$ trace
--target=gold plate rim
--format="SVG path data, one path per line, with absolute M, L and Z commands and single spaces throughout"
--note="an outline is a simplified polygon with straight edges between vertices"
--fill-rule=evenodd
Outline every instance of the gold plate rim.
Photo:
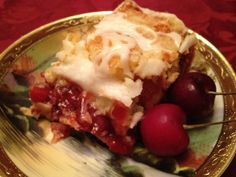
M 101 11 L 97 12 L 93 12 L 81 14 L 63 18 L 49 23 L 41 26 L 26 34 L 21 37 L 0 53 L 0 62 L 14 49 L 14 50 L 18 50 L 15 48 L 24 41 L 30 37 L 42 31 L 60 23 L 66 22 L 72 20 L 78 19 L 82 19 L 86 17 L 101 16 L 107 15 L 113 12 L 111 11 Z M 210 42 L 202 36 L 199 34 L 189 29 L 189 33 L 194 33 L 199 41 L 206 45 L 209 49 L 219 57 L 225 66 L 228 72 L 233 79 L 233 83 L 236 89 L 236 75 L 232 67 L 228 61 L 220 51 Z M 207 175 L 207 169 L 203 172 L 199 173 L 199 169 L 201 170 L 201 168 L 206 168 L 205 165 L 206 167 L 207 162 L 204 162 L 200 168 L 196 171 L 196 176 L 202 175 L 207 176 L 213 175 L 213 177 L 218 177 L 222 175 L 223 173 L 227 168 L 234 157 L 236 152 L 236 146 L 235 144 L 236 140 L 236 136 L 233 137 L 234 144 L 230 145 L 234 147 L 230 151 L 229 155 L 231 156 L 227 157 L 227 161 L 223 163 L 223 164 L 219 169 L 215 169 L 215 173 L 209 172 Z M 213 152 L 207 157 L 209 158 L 205 161 L 209 161 L 214 156 L 214 152 Z M 5 73 L 0 73 L 0 82 L 2 77 L 3 77 Z M 222 136 L 223 130 L 223 129 L 225 125 L 223 125 L 222 131 L 220 136 Z M 18 168 L 18 173 L 20 173 L 19 170 Z M 0 63 L 0 67 L 1 67 L 1 63 Z M 216 146 L 218 142 L 219 141 L 217 141 Z M 216 147 L 212 148 L 215 149 Z M 37 41 L 32 41 L 35 42 Z M 220 158 L 222 157 L 217 157 Z

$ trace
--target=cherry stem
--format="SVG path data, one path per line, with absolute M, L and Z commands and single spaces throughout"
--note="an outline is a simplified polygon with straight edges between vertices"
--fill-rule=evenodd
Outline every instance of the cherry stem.
M 226 121 L 213 122 L 205 123 L 197 124 L 193 124 L 189 125 L 185 124 L 183 125 L 184 129 L 189 130 L 193 129 L 202 128 L 209 126 L 221 124 L 225 123 L 229 123 L 236 122 L 236 120 L 224 120 Z
M 219 92 L 211 91 L 206 92 L 209 94 L 216 95 L 235 95 L 236 93 L 236 92 Z

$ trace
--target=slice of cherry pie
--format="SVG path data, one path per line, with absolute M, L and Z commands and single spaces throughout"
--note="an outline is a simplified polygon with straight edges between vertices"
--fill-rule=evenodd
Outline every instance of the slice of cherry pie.
M 132 1 L 128 0 L 122 3 L 112 14 L 106 16 L 85 35 L 82 35 L 75 31 L 68 33 L 66 37 L 63 41 L 63 47 L 56 55 L 57 61 L 53 63 L 42 75 L 41 81 L 30 85 L 30 97 L 32 101 L 32 105 L 31 110 L 35 117 L 45 117 L 52 122 L 51 127 L 54 136 L 52 141 L 55 142 L 70 135 L 71 130 L 88 132 L 95 136 L 109 147 L 110 150 L 119 154 L 126 155 L 131 152 L 135 143 L 135 138 L 133 133 L 133 129 L 142 118 L 144 111 L 160 101 L 170 84 L 174 82 L 180 73 L 180 65 L 181 56 L 187 54 L 192 45 L 194 40 L 192 36 L 187 34 L 187 29 L 181 20 L 174 15 L 167 13 L 156 12 L 140 7 Z

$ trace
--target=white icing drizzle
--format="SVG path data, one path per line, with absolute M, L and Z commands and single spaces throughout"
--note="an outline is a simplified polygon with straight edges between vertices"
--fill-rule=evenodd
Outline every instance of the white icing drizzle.
M 157 32 L 152 29 L 149 27 L 144 25 L 138 24 L 133 23 L 125 19 L 126 14 L 122 13 L 116 13 L 105 17 L 100 23 L 95 26 L 96 30 L 95 31 L 89 38 L 93 38 L 94 36 L 104 34 L 110 31 L 116 32 L 124 35 L 129 36 L 135 40 L 140 48 L 145 51 L 146 50 L 151 50 L 153 49 L 153 45 L 152 45 L 158 35 L 166 35 L 172 38 L 175 43 L 177 47 L 179 47 L 182 40 L 182 39 L 181 35 L 176 32 L 165 33 L 163 32 Z M 145 31 L 152 34 L 153 38 L 149 39 L 145 37 L 140 33 L 136 29 L 141 27 L 144 31 Z
M 124 74 L 130 77 L 134 76 L 133 75 L 131 72 L 129 68 L 128 57 L 129 59 L 130 50 L 135 47 L 136 43 L 133 38 L 131 38 L 127 36 L 121 35 L 117 33 L 113 32 L 109 32 L 109 33 L 102 34 L 103 44 L 103 48 L 101 52 L 97 57 L 97 60 L 102 59 L 101 67 L 100 69 L 103 71 L 107 71 L 109 70 L 108 63 L 111 57 L 117 55 L 120 57 L 120 62 L 123 69 Z M 110 41 L 112 45 L 112 46 L 109 45 Z
M 113 100 L 118 100 L 128 107 L 132 104 L 132 99 L 139 95 L 142 90 L 142 81 L 138 80 L 134 81 L 132 77 L 136 74 L 143 78 L 152 75 L 160 75 L 168 67 L 162 57 L 161 52 L 167 50 L 159 45 L 153 44 L 158 36 L 159 35 L 166 35 L 173 39 L 173 41 L 176 45 L 178 49 L 182 40 L 181 35 L 175 32 L 165 33 L 161 32 L 157 32 L 147 26 L 133 23 L 125 19 L 125 13 L 116 13 L 107 16 L 98 24 L 95 27 L 95 31 L 89 34 L 86 39 L 82 40 L 75 44 L 70 41 L 68 37 L 63 41 L 63 49 L 57 55 L 59 62 L 57 62 L 52 65 L 51 72 L 64 77 L 80 85 L 85 90 L 93 93 L 98 96 L 104 97 Z M 131 50 L 136 47 L 139 47 L 144 52 L 154 52 L 155 54 L 153 58 L 143 59 L 146 61 L 141 61 L 133 74 L 129 67 L 129 57 Z M 88 42 L 96 37 L 101 35 L 103 47 L 96 57 L 94 61 L 89 59 L 89 55 L 85 46 Z M 124 77 L 123 80 L 117 78 L 109 73 L 109 60 L 116 55 L 119 55 L 119 61 L 124 73 Z M 152 37 L 149 38 L 144 36 L 141 32 L 136 29 L 141 28 L 145 33 L 148 32 Z M 97 61 L 101 61 L 100 65 Z
M 124 81 L 118 79 L 97 71 L 94 63 L 88 59 L 88 53 L 85 52 L 85 46 L 81 44 L 79 50 L 83 51 L 76 55 L 67 56 L 65 60 L 71 62 L 66 62 L 62 64 L 52 66 L 51 71 L 56 74 L 64 77 L 78 84 L 85 90 L 93 93 L 98 96 L 105 97 L 113 100 L 113 99 L 117 100 L 121 102 L 128 107 L 132 104 L 132 99 L 140 94 L 142 90 L 142 84 L 141 80 L 134 81 L 129 78 L 125 78 Z M 60 56 L 64 56 L 61 50 Z
M 94 36 L 98 35 L 105 34 L 110 31 L 112 31 L 123 35 L 128 36 L 134 39 L 137 43 L 139 47 L 143 50 L 150 50 L 153 48 L 152 43 L 153 41 L 154 43 L 155 38 L 151 40 L 146 38 L 138 32 L 137 32 L 136 28 L 141 26 L 130 22 L 124 18 L 125 16 L 125 14 L 121 13 L 115 13 L 117 14 L 112 14 L 108 16 L 105 17 L 99 24 L 95 26 L 96 30 L 95 33 L 91 35 L 91 39 Z M 150 32 L 154 35 L 152 36 L 156 36 L 156 32 L 151 29 L 143 25 L 142 26 L 143 28 L 149 32 Z
M 140 65 L 135 70 L 135 74 L 140 76 L 143 78 L 148 77 L 154 75 L 159 75 L 167 68 L 167 64 L 163 60 L 162 51 L 169 52 L 173 52 L 165 48 L 164 48 L 157 43 L 155 43 L 158 35 L 162 36 L 164 35 L 170 37 L 178 49 L 182 40 L 182 36 L 176 32 L 165 33 L 163 32 L 156 32 L 151 28 L 145 25 L 132 23 L 125 18 L 127 14 L 121 13 L 116 13 L 105 17 L 100 23 L 95 26 L 95 31 L 87 37 L 87 41 L 91 40 L 98 36 L 102 37 L 103 45 L 102 50 L 97 57 L 97 61 L 103 61 L 99 68 L 103 72 L 109 73 L 109 68 L 108 63 L 112 56 L 117 55 L 120 57 L 123 71 L 123 75 L 133 78 L 134 73 L 131 72 L 129 66 L 129 56 L 131 49 L 137 46 L 144 52 L 151 51 L 156 54 L 157 58 L 152 58 L 148 61 L 141 61 Z M 141 29 L 145 33 L 149 33 L 152 37 L 150 38 L 146 37 L 137 29 Z M 111 42 L 112 46 L 108 46 Z M 122 42 L 126 40 L 126 43 Z

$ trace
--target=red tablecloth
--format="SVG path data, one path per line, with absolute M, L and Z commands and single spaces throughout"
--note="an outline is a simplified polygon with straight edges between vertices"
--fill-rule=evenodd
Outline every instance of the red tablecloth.
M 185 22 L 188 27 L 201 34 L 215 45 L 225 56 L 236 70 L 236 0 L 223 0 L 219 1 L 209 0 L 151 0 L 136 0 L 136 2 L 142 6 L 152 9 L 174 13 Z M 110 10 L 114 9 L 122 0 L 53 0 L 49 1 L 43 0 L 0 0 L 0 52 L 4 50 L 8 46 L 22 35 L 44 24 L 64 17 L 87 12 Z M 231 177 L 235 176 L 234 171 L 234 167 L 236 170 L 236 157 L 222 177 Z

